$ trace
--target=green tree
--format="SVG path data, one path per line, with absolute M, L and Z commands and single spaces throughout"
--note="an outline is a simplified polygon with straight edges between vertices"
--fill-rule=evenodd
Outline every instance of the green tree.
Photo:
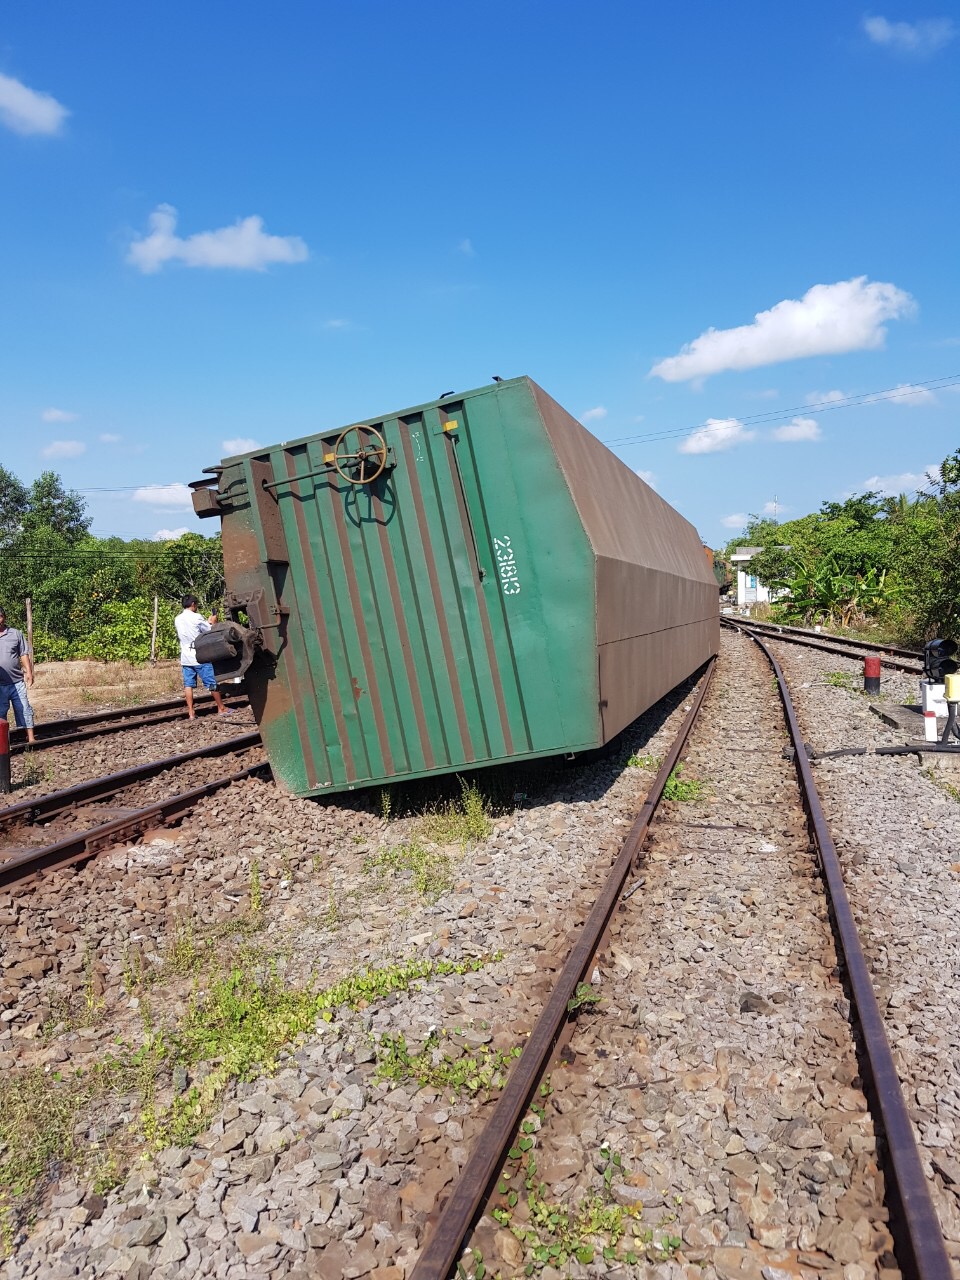
M 876 492 L 867 492 L 839 502 L 824 501 L 819 512 L 782 524 L 752 516 L 740 544 L 761 547 L 750 563 L 750 569 L 762 583 L 783 593 L 776 607 L 784 621 L 819 622 L 862 625 L 893 604 L 900 586 L 893 568 L 893 525 L 886 517 L 885 503 Z
M 91 521 L 86 512 L 86 502 L 76 491 L 66 490 L 61 479 L 55 472 L 45 471 L 35 480 L 28 490 L 26 508 L 22 520 L 22 533 L 28 537 L 39 530 L 51 530 L 59 534 L 70 544 L 76 543 L 88 533 Z
M 225 588 L 222 550 L 220 536 L 208 538 L 196 533 L 185 533 L 176 540 L 159 544 L 159 553 L 153 566 L 149 581 L 151 590 L 177 604 L 181 596 L 188 593 L 196 595 L 203 612 L 220 606 Z
M 920 493 L 911 507 L 909 518 L 898 525 L 894 557 L 897 571 L 903 583 L 903 612 L 898 620 L 900 637 L 910 643 L 921 643 L 938 635 L 950 638 L 960 638 L 960 453 L 960 449 L 944 459 L 930 488 Z
M 29 486 L 0 466 L 0 595 L 15 626 L 24 624 L 22 602 L 29 595 L 34 603 L 35 653 L 40 660 L 81 657 L 145 659 L 148 655 L 154 593 L 161 597 L 158 636 L 160 656 L 169 656 L 177 651 L 172 620 L 184 592 L 196 594 L 206 609 L 218 607 L 225 589 L 220 539 L 190 533 L 169 542 L 96 538 L 89 533 L 90 523 L 82 496 L 66 489 L 58 475 L 46 471 Z
M 0 465 L 0 548 L 12 545 L 21 534 L 24 520 L 28 505 L 28 489 L 15 475 Z

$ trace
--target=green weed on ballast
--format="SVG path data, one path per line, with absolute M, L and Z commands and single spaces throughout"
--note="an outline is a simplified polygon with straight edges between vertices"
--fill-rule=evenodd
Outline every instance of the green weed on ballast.
M 418 825 L 418 830 L 429 840 L 441 844 L 459 843 L 465 847 L 471 841 L 479 841 L 487 838 L 492 830 L 488 802 L 475 784 L 466 782 L 460 778 L 461 795 L 459 800 L 451 800 L 444 806 L 426 813 Z
M 453 885 L 453 864 L 449 855 L 442 850 L 417 840 L 380 850 L 364 859 L 363 870 L 376 876 L 379 887 L 384 888 L 389 880 L 398 880 L 411 886 L 417 895 L 432 902 Z
M 262 914 L 264 903 L 259 862 L 255 859 L 251 862 L 250 875 L 249 902 L 250 912 L 254 915 Z
M 933 768 L 926 768 L 922 770 L 923 776 L 927 777 L 932 783 L 956 801 L 960 801 L 960 788 L 954 785 L 949 782 Z
M 44 781 L 44 767 L 32 752 L 26 751 L 22 758 L 20 782 L 23 787 L 37 785 Z
M 54 1160 L 69 1165 L 77 1155 L 79 1140 L 76 1134 L 81 1113 L 90 1095 L 89 1083 L 84 1077 L 76 1076 L 67 1081 L 53 1077 L 39 1067 L 9 1074 L 0 1081 L 0 1206 L 29 1196 Z
M 657 770 L 661 762 L 661 758 L 651 754 L 632 754 L 627 761 L 628 767 L 634 767 L 652 770 Z
M 376 1078 L 398 1082 L 414 1079 L 423 1087 L 429 1086 L 452 1094 L 490 1092 L 503 1088 L 512 1061 L 521 1056 L 522 1047 L 516 1046 L 504 1052 L 481 1043 L 456 1058 L 445 1052 L 441 1044 L 448 1034 L 444 1032 L 431 1034 L 420 1053 L 412 1054 L 403 1035 L 382 1035 L 375 1043 L 377 1057 Z
M 600 1147 L 601 1187 L 570 1207 L 546 1200 L 546 1184 L 539 1180 L 535 1150 L 536 1134 L 545 1116 L 543 1107 L 533 1106 L 509 1155 L 497 1186 L 500 1202 L 492 1211 L 492 1218 L 512 1232 L 523 1245 L 526 1259 L 523 1275 L 534 1275 L 548 1265 L 558 1270 L 574 1259 L 587 1266 L 600 1256 L 606 1264 L 637 1266 L 642 1263 L 661 1262 L 674 1258 L 683 1241 L 667 1229 L 675 1219 L 669 1213 L 658 1227 L 648 1227 L 638 1220 L 643 1212 L 642 1206 L 624 1207 L 612 1201 L 612 1183 L 629 1173 L 620 1155 L 607 1145 Z M 514 1212 L 525 1190 L 525 1213 L 515 1219 Z
M 567 1013 L 576 1013 L 581 1009 L 588 1008 L 600 1002 L 602 998 L 594 989 L 591 984 L 584 982 L 578 982 L 574 994 L 567 1002 Z
M 365 969 L 321 990 L 286 988 L 272 966 L 260 979 L 237 966 L 213 984 L 205 995 L 197 997 L 178 1027 L 159 1034 L 157 1042 L 168 1067 L 179 1064 L 190 1071 L 199 1064 L 211 1064 L 209 1071 L 165 1111 L 146 1110 L 143 1129 L 151 1143 L 187 1143 L 206 1125 L 216 1101 L 230 1081 L 248 1080 L 275 1070 L 280 1056 L 313 1032 L 318 1019 L 331 1023 L 338 1007 L 359 1008 L 393 993 L 409 989 L 421 980 L 452 973 L 463 974 L 481 969 L 485 961 L 481 959 L 456 963 L 447 961 L 416 961 L 375 969 Z
M 693 779 L 681 779 L 683 765 L 679 763 L 671 773 L 664 787 L 663 794 L 664 799 L 677 802 L 687 802 L 697 798 L 704 792 L 705 784 L 701 781 Z
M 160 1026 L 146 1018 L 143 1043 L 136 1048 L 122 1042 L 85 1070 L 47 1072 L 38 1068 L 10 1072 L 0 1079 L 0 1226 L 26 1222 L 38 1205 L 48 1180 L 81 1166 L 104 1187 L 115 1183 L 145 1140 L 150 1146 L 187 1145 L 207 1126 L 228 1084 L 274 1071 L 283 1056 L 315 1032 L 318 1021 L 332 1022 L 339 1007 L 360 1008 L 439 976 L 479 971 L 493 956 L 458 962 L 414 959 L 379 968 L 362 969 L 329 986 L 297 988 L 284 985 L 276 959 L 253 952 L 197 990 L 176 1025 Z M 135 1118 L 104 1141 L 88 1136 L 105 1101 L 122 1097 Z M 179 1077 L 181 1092 L 171 1097 L 171 1084 Z
M 332 888 L 328 893 L 328 901 L 326 910 L 323 917 L 323 924 L 327 928 L 333 931 L 342 920 L 342 915 Z
M 844 671 L 827 672 L 824 677 L 826 684 L 830 686 L 844 689 L 850 691 L 855 691 L 855 679 L 852 673 Z

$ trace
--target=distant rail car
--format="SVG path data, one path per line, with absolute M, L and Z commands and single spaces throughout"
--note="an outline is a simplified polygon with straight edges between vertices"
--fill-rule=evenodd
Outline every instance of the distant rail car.
M 197 515 L 221 517 L 227 589 L 225 620 L 197 642 L 198 658 L 212 661 L 222 679 L 243 675 L 276 779 L 298 795 L 316 795 L 520 759 L 581 752 L 604 744 L 718 651 L 718 585 L 695 529 L 530 379 L 520 377 L 351 426 L 228 458 L 192 486 Z

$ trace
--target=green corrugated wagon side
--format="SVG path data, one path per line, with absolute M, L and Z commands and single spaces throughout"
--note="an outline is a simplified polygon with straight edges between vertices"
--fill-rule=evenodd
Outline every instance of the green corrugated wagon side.
M 695 529 L 531 381 L 522 377 L 354 425 L 228 458 L 194 489 L 198 514 L 221 516 L 229 609 L 234 620 L 213 630 L 210 651 L 221 674 L 244 673 L 275 777 L 296 794 L 319 794 L 536 756 L 578 752 L 601 745 L 717 651 L 717 589 Z

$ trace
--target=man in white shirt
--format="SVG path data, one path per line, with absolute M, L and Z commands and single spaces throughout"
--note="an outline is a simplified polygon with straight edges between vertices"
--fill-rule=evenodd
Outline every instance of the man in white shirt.
M 188 715 L 191 720 L 195 719 L 194 702 L 194 690 L 200 681 L 211 694 L 221 715 L 232 714 L 232 710 L 225 707 L 222 696 L 218 690 L 212 664 L 198 662 L 194 646 L 198 636 L 211 629 L 211 625 L 218 619 L 215 613 L 205 620 L 197 612 L 198 601 L 196 597 L 188 594 L 181 598 L 182 611 L 175 619 L 175 625 L 180 645 L 180 656 Z

